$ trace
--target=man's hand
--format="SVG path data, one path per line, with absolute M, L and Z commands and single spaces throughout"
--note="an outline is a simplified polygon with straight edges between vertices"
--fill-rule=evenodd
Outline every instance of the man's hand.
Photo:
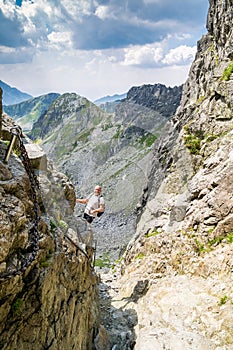
M 98 212 L 98 210 L 90 210 L 89 212 L 90 214 L 94 214 Z

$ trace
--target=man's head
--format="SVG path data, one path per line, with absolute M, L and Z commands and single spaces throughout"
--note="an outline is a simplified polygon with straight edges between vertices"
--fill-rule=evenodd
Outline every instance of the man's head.
M 94 189 L 94 193 L 98 195 L 100 194 L 102 190 L 101 186 L 97 185 L 96 185 Z

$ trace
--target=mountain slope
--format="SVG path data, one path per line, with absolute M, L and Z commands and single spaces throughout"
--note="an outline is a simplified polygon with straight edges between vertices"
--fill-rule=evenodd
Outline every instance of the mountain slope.
M 7 106 L 4 106 L 4 112 L 11 116 L 15 120 L 17 120 L 17 122 L 22 128 L 25 131 L 31 130 L 33 124 L 40 116 L 46 112 L 53 101 L 61 95 L 54 93 L 50 93 L 45 95 L 34 98 L 32 98 L 24 102 L 19 103 Z
M 100 220 L 101 227 L 96 223 L 95 232 L 101 236 L 104 225 L 105 236 L 110 238 L 100 242 L 99 250 L 110 252 L 117 258 L 120 250 L 125 246 L 134 233 L 135 217 L 134 209 L 137 204 L 144 184 L 147 179 L 147 168 L 149 163 L 151 147 L 158 136 L 167 119 L 158 111 L 140 105 L 134 101 L 124 102 L 124 112 L 117 111 L 116 115 L 108 114 L 86 99 L 75 94 L 64 94 L 53 103 L 45 115 L 41 116 L 35 124 L 31 133 L 32 138 L 42 138 L 42 146 L 53 160 L 72 180 L 76 188 L 77 196 L 87 196 L 92 190 L 96 183 L 102 184 L 107 203 L 105 215 Z M 81 207 L 77 205 L 77 212 L 82 211 Z M 180 96 L 176 98 L 178 105 Z M 144 89 L 149 89 L 145 85 Z
M 3 91 L 2 102 L 3 105 L 9 105 L 19 103 L 21 102 L 29 99 L 33 97 L 32 96 L 17 89 L 13 87 L 12 87 L 0 80 L 0 87 L 1 87 Z

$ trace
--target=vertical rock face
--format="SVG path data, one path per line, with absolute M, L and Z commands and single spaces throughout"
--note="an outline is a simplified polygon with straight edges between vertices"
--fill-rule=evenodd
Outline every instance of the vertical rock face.
M 1 244 L 0 263 L 0 348 L 5 350 L 48 349 L 78 349 L 83 350 L 92 349 L 93 340 L 96 335 L 98 326 L 97 281 L 92 266 L 92 252 L 85 249 L 85 245 L 81 244 L 78 238 L 78 224 L 75 220 L 73 214 L 75 195 L 73 186 L 63 174 L 59 173 L 49 163 L 47 170 L 43 169 L 38 176 L 40 187 L 40 194 L 38 198 L 40 205 L 40 218 L 38 224 L 36 219 L 35 204 L 36 198 L 31 196 L 33 191 L 32 181 L 28 176 L 23 165 L 18 157 L 13 152 L 7 164 L 3 162 L 6 147 L 2 141 L 0 147 L 0 240 Z
M 187 81 L 184 87 L 180 106 L 155 147 L 150 179 L 142 197 L 140 214 L 135 237 L 131 242 L 125 255 L 124 273 L 119 283 L 122 300 L 130 300 L 127 308 L 136 310 L 138 318 L 138 325 L 136 329 L 137 341 L 135 348 L 139 350 L 173 348 L 175 343 L 178 349 L 219 349 L 231 350 L 233 345 L 232 329 L 228 326 L 233 322 L 232 314 L 233 290 L 232 286 L 233 198 L 233 32 L 233 0 L 210 0 L 210 5 L 207 22 L 208 33 L 198 42 L 198 50 Z M 132 296 L 139 279 L 143 281 L 149 280 L 149 290 L 134 304 Z
M 142 205 L 148 203 L 140 225 L 141 229 L 146 222 L 145 229 L 149 229 L 153 225 L 166 231 L 170 231 L 183 225 L 183 220 L 190 220 L 190 207 L 206 200 L 206 210 L 202 209 L 203 216 L 197 220 L 193 219 L 192 226 L 199 225 L 209 211 L 208 197 L 212 194 L 216 196 L 221 196 L 221 191 L 216 189 L 226 183 L 227 189 L 230 174 L 232 170 L 229 155 L 232 148 L 231 136 L 233 125 L 233 83 L 232 79 L 233 63 L 232 58 L 233 54 L 232 7 L 233 1 L 210 1 L 207 25 L 208 33 L 199 41 L 196 58 L 191 68 L 188 80 L 184 86 L 181 104 L 175 116 L 167 126 L 167 130 L 157 143 L 154 155 L 154 160 L 149 182 L 143 198 Z M 200 194 L 203 199 L 196 201 Z M 218 225 L 218 220 L 212 223 Z M 228 195 L 224 200 L 230 199 Z M 189 215 L 186 214 L 189 207 Z

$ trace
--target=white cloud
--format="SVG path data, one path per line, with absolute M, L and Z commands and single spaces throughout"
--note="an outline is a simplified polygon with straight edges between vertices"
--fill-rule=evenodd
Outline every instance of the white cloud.
M 62 5 L 66 10 L 68 14 L 72 17 L 80 18 L 81 17 L 84 15 L 90 15 L 95 7 L 93 5 L 93 1 L 89 0 L 80 0 L 76 1 L 72 0 L 60 0 Z
M 60 48 L 65 46 L 66 48 L 71 47 L 72 47 L 71 34 L 70 32 L 56 32 L 52 31 L 48 36 L 49 44 L 51 44 L 52 45 L 54 49 L 60 49 Z
M 35 96 L 40 94 L 57 90 L 58 92 L 75 91 L 89 98 L 97 98 L 104 94 L 110 94 L 126 92 L 131 86 L 140 84 L 161 82 L 165 84 L 176 85 L 181 84 L 185 80 L 189 66 L 194 57 L 196 50 L 195 44 L 204 25 L 203 17 L 205 4 L 209 0 L 177 0 L 180 5 L 183 1 L 184 8 L 180 11 L 175 0 L 86 0 L 23 0 L 21 6 L 15 6 L 15 0 L 0 0 L 0 33 L 4 33 L 0 39 L 0 77 L 7 83 Z
M 196 46 L 190 47 L 186 45 L 182 45 L 175 48 L 169 50 L 170 41 L 173 42 L 173 38 L 170 34 L 164 41 L 160 43 L 148 44 L 140 46 L 132 46 L 128 48 L 124 49 L 124 58 L 121 64 L 127 66 L 138 66 L 146 68 L 151 67 L 171 66 L 176 65 L 185 65 L 189 64 L 194 60 L 196 52 Z
M 132 86 L 139 86 L 145 84 L 149 84 L 162 83 L 168 86 L 181 85 L 187 77 L 189 65 L 172 67 L 148 67 L 144 70 L 142 66 L 132 66 L 120 65 L 119 62 L 122 54 L 121 50 L 116 51 L 75 51 L 65 50 L 58 54 L 58 51 L 52 50 L 48 52 L 43 52 L 37 51 L 31 63 L 8 65 L 10 64 L 0 65 L 0 72 L 1 80 L 13 86 L 34 96 L 38 96 L 50 92 L 57 92 L 61 93 L 68 92 L 76 92 L 81 95 L 93 100 L 108 94 L 123 93 L 127 92 Z
M 125 55 L 123 65 L 134 65 L 151 66 L 155 65 L 161 61 L 163 57 L 163 52 L 161 48 L 162 47 L 153 47 L 153 45 L 146 45 L 142 46 L 136 46 L 128 48 L 125 49 Z
M 17 51 L 13 48 L 8 47 L 6 46 L 0 45 L 0 53 L 7 54 L 12 54 L 16 52 Z
M 95 15 L 99 18 L 103 20 L 106 19 L 112 18 L 114 17 L 109 8 L 109 7 L 105 5 L 101 5 L 96 8 Z
M 162 61 L 162 62 L 167 65 L 182 65 L 191 63 L 194 59 L 196 52 L 196 46 L 190 47 L 186 46 L 185 44 L 174 49 L 171 49 L 168 54 L 167 53 Z
M 7 18 L 14 19 L 15 13 L 15 6 L 13 1 L 10 1 L 6 2 L 2 0 L 0 0 L 0 8 L 2 12 Z

